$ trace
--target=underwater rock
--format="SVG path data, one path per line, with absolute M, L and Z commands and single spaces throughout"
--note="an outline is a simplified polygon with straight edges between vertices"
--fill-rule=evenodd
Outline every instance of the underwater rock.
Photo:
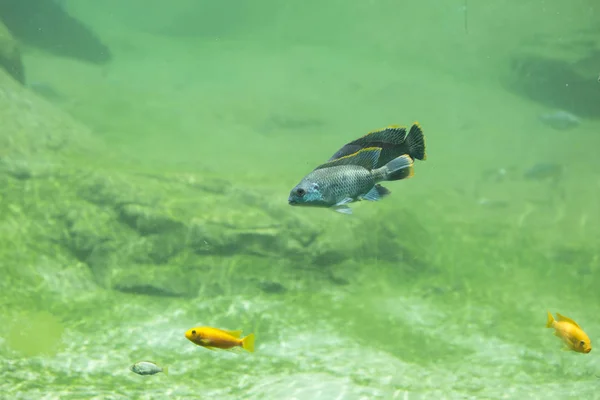
M 286 292 L 287 292 L 287 290 L 285 286 L 278 282 L 272 281 L 262 281 L 258 283 L 258 287 L 264 292 L 270 294 L 282 294 Z
M 76 258 L 89 266 L 98 285 L 126 292 L 160 296 L 171 295 L 179 296 L 196 294 L 201 290 L 213 291 L 215 281 L 221 289 L 251 285 L 257 274 L 265 279 L 272 269 L 270 260 L 286 259 L 311 259 L 312 249 L 304 242 L 307 236 L 315 237 L 314 228 L 298 220 L 291 213 L 281 213 L 279 208 L 268 206 L 259 207 L 252 202 L 244 201 L 252 196 L 249 190 L 231 191 L 215 191 L 210 188 L 224 184 L 222 178 L 203 174 L 182 179 L 180 175 L 132 175 L 125 172 L 107 174 L 94 170 L 77 179 L 71 179 L 74 192 L 84 203 L 77 205 L 60 219 L 66 233 L 60 241 Z M 245 269 L 252 269 L 252 274 L 240 273 Z M 176 290 L 171 286 L 181 278 Z M 286 204 L 281 204 L 284 211 Z
M 324 266 L 322 267 L 338 264 L 344 261 L 349 258 L 351 253 L 346 253 L 342 251 L 337 250 L 334 248 L 325 248 L 321 246 L 314 246 L 318 248 L 316 248 L 313 254 L 313 262 L 315 266 Z
M 88 129 L 51 105 L 33 95 L 29 90 L 17 82 L 0 69 L 0 118 L 2 122 L 2 131 L 0 135 L 0 157 L 4 159 L 19 160 L 19 162 L 28 162 L 32 166 L 50 165 L 49 160 L 55 160 L 68 154 L 73 155 L 85 154 L 90 157 L 98 152 L 105 152 L 105 146 L 96 140 Z
M 0 171 L 4 171 L 13 177 L 20 180 L 26 180 L 31 178 L 33 174 L 30 166 L 28 162 L 21 160 L 17 160 L 6 158 L 0 158 Z
M 0 22 L 0 65 L 16 80 L 22 84 L 25 84 L 25 73 L 18 44 L 8 30 L 5 25 Z
M 125 204 L 118 207 L 119 219 L 138 232 L 142 235 L 146 235 L 174 230 L 183 226 L 180 222 L 174 220 L 167 215 L 149 207 L 136 204 Z
M 358 400 L 372 398 L 392 398 L 383 395 L 380 391 L 374 391 L 351 380 L 339 377 L 334 374 L 330 374 L 319 372 L 313 373 L 295 373 L 284 375 L 273 375 L 265 378 L 245 393 L 247 399 L 281 398 L 292 399 L 311 399 L 315 400 L 336 399 Z
M 36 96 L 16 81 L 4 70 L 0 68 L 0 119 L 2 123 L 0 136 L 0 228 L 3 240 L 0 244 L 0 257 L 3 277 L 0 281 L 0 289 L 7 298 L 18 299 L 18 307 L 26 307 L 43 298 L 48 301 L 53 296 L 62 297 L 77 292 L 92 290 L 96 286 L 89 268 L 63 246 L 60 239 L 66 222 L 62 217 L 77 206 L 86 205 L 72 191 L 76 186 L 77 159 L 84 155 L 94 158 L 100 152 L 105 153 L 103 145 L 95 140 L 90 131 L 67 115 Z M 101 229 L 102 219 L 98 218 L 97 230 Z M 74 164 L 66 163 L 66 159 L 73 160 Z
M 69 250 L 72 255 L 82 262 L 89 263 L 92 253 L 102 247 L 102 245 L 116 238 L 111 227 L 114 216 L 106 210 L 101 210 L 91 205 L 83 203 L 66 210 L 64 214 L 56 216 L 58 220 L 64 228 L 59 242 Z
M 122 292 L 127 293 L 161 297 L 188 297 L 195 296 L 198 292 L 199 288 L 195 280 L 188 279 L 185 273 L 175 273 L 176 270 L 181 272 L 181 268 L 175 265 L 169 266 L 146 265 L 131 269 L 126 267 L 116 269 L 112 271 L 112 289 Z M 140 274 L 142 268 L 144 273 Z
M 92 30 L 68 14 L 61 4 L 54 1 L 44 0 L 1 0 L 0 5 L 0 18 L 15 37 L 22 42 L 28 45 L 40 48 L 46 51 L 62 56 L 70 57 L 97 64 L 104 64 L 110 61 L 112 57 L 110 49 L 104 45 Z
M 28 265 L 39 257 L 47 257 L 42 273 L 58 285 L 63 282 L 81 287 L 99 287 L 140 295 L 177 297 L 227 294 L 244 292 L 283 293 L 294 290 L 310 290 L 313 284 L 343 285 L 355 279 L 345 263 L 349 260 L 378 260 L 415 267 L 416 254 L 425 253 L 420 246 L 428 243 L 417 220 L 395 210 L 393 215 L 406 223 L 400 226 L 393 217 L 376 222 L 359 218 L 349 222 L 353 227 L 331 223 L 336 216 L 325 212 L 315 218 L 293 211 L 274 194 L 226 181 L 220 176 L 210 172 L 181 174 L 157 173 L 136 174 L 113 163 L 110 169 L 93 168 L 87 158 L 111 160 L 108 152 L 90 134 L 88 130 L 14 81 L 4 72 L 0 70 L 0 117 L 4 122 L 0 143 L 0 213 L 5 217 L 0 220 L 0 228 L 10 245 L 0 247 L 0 258 L 15 266 Z M 36 268 L 15 268 L 0 285 L 0 290 L 11 290 L 10 282 L 24 280 L 22 274 L 40 270 L 36 261 Z M 64 287 L 60 290 L 64 293 L 77 289 Z M 40 277 L 32 276 L 33 286 Z
M 552 108 L 566 111 L 583 118 L 591 118 L 596 119 L 600 118 L 600 93 L 596 79 L 583 76 L 577 67 L 577 62 L 569 63 L 565 61 L 534 56 L 519 56 L 512 59 L 511 70 L 511 77 L 505 83 L 509 90 L 521 96 Z

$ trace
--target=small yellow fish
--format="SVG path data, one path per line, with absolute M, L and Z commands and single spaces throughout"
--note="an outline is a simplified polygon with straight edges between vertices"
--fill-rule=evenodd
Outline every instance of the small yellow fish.
M 585 332 L 581 329 L 577 323 L 569 318 L 557 313 L 558 321 L 553 318 L 552 314 L 548 311 L 548 318 L 546 328 L 555 328 L 555 335 L 561 338 L 568 348 L 569 349 L 581 353 L 589 353 L 591 350 L 591 341 Z
M 194 327 L 185 332 L 185 337 L 192 342 L 198 345 L 212 350 L 217 349 L 229 350 L 237 347 L 241 347 L 250 352 L 254 352 L 254 341 L 255 337 L 253 333 L 241 339 L 242 330 L 231 331 L 208 327 Z

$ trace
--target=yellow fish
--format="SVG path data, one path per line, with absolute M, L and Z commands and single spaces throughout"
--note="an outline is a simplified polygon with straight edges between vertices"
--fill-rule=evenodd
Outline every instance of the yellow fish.
M 200 346 L 207 348 L 211 350 L 218 349 L 228 350 L 240 347 L 250 352 L 254 352 L 254 341 L 255 337 L 253 333 L 250 334 L 243 338 L 240 338 L 243 331 L 239 330 L 234 331 L 222 330 L 217 328 L 207 327 L 194 327 L 185 332 L 185 337 L 192 342 Z
M 548 311 L 548 318 L 546 328 L 555 328 L 555 335 L 561 338 L 568 348 L 569 349 L 581 353 L 589 353 L 591 350 L 591 341 L 585 332 L 581 329 L 577 323 L 569 318 L 557 313 L 558 321 L 553 318 L 552 314 Z

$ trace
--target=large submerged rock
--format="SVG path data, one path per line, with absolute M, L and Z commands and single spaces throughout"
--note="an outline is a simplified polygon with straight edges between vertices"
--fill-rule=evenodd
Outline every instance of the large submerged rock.
M 564 110 L 584 118 L 596 119 L 600 118 L 600 92 L 598 88 L 598 67 L 600 60 L 600 51 L 590 51 L 588 55 L 574 62 L 568 62 L 563 60 L 531 55 L 519 55 L 514 57 L 511 64 L 511 75 L 506 79 L 505 84 L 510 90 L 519 95 L 554 109 Z
M 335 284 L 346 284 L 360 264 L 357 260 L 375 259 L 422 269 L 423 261 L 414 255 L 421 251 L 412 245 L 417 237 L 414 228 L 403 235 L 391 232 L 385 223 L 349 219 L 346 228 L 335 231 L 323 223 L 293 209 L 275 193 L 255 192 L 241 182 L 231 183 L 210 172 L 188 173 L 140 173 L 120 167 L 85 128 L 60 111 L 28 92 L 0 71 L 0 119 L 4 122 L 0 137 L 0 231 L 5 239 L 0 248 L 0 259 L 7 263 L 0 290 L 22 290 L 32 287 L 42 287 L 61 296 L 96 287 L 146 295 L 178 297 L 254 292 L 276 295 L 294 288 L 305 287 L 316 279 Z M 334 212 L 325 217 L 340 218 Z

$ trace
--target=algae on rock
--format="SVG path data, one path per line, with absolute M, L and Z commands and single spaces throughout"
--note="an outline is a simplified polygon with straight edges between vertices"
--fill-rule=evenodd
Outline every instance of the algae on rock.
M 212 173 L 140 173 L 119 167 L 118 163 L 86 129 L 62 112 L 29 93 L 0 71 L 0 117 L 4 122 L 0 140 L 0 217 L 0 231 L 7 233 L 13 242 L 0 248 L 0 256 L 8 276 L 0 288 L 19 291 L 43 283 L 52 287 L 51 293 L 57 293 L 57 288 L 64 284 L 63 293 L 74 293 L 79 288 L 89 291 L 93 288 L 160 296 L 194 297 L 201 293 L 205 295 L 247 292 L 284 293 L 293 287 L 311 290 L 310 283 L 320 278 L 329 283 L 344 284 L 352 279 L 348 261 L 378 257 L 387 249 L 386 261 L 412 262 L 409 237 L 415 232 L 397 232 L 394 222 L 378 221 L 376 231 L 359 219 L 349 223 L 354 227 L 351 231 L 346 224 L 327 225 L 327 220 L 307 218 L 274 196 L 254 192 L 242 183 L 231 183 Z M 379 236 L 387 236 L 386 242 L 379 242 Z M 107 161 L 91 163 L 87 159 Z M 331 218 L 341 217 L 325 212 Z M 24 285 L 12 285 L 20 280 Z M 332 226 L 345 227 L 336 230 Z
M 22 84 L 25 84 L 25 73 L 18 44 L 4 24 L 0 20 L 0 64 L 14 79 Z

